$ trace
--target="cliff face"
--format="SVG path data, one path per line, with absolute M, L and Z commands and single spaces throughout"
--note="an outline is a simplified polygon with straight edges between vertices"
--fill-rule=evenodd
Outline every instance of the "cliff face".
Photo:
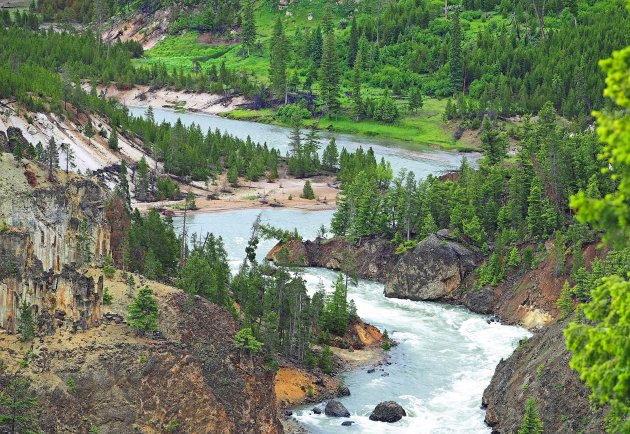
M 359 277 L 384 282 L 396 263 L 398 257 L 395 253 L 395 248 L 389 241 L 376 237 L 372 237 L 359 240 L 356 244 L 349 242 L 343 238 L 335 238 L 328 240 L 319 238 L 314 241 L 303 241 L 294 240 L 285 244 L 279 243 L 267 254 L 266 258 L 282 265 L 306 266 L 319 267 L 336 270 L 340 269 L 346 264 L 353 266 Z
M 104 434 L 141 432 L 146 433 L 180 432 L 185 433 L 250 433 L 273 434 L 282 432 L 277 414 L 272 372 L 264 369 L 262 361 L 235 347 L 234 337 L 237 327 L 229 312 L 200 298 L 190 299 L 180 291 L 151 282 L 146 282 L 156 291 L 160 308 L 159 333 L 143 337 L 131 332 L 114 311 L 114 321 L 104 320 L 101 326 L 76 334 L 64 330 L 36 341 L 28 367 L 21 370 L 23 374 L 31 379 L 33 388 L 39 398 L 42 411 L 40 429 L 47 433 L 87 433 L 92 426 Z M 0 335 L 0 357 L 11 369 L 18 364 L 29 347 L 18 344 L 16 336 Z M 124 282 L 108 282 L 114 297 L 121 311 L 128 302 Z
M 80 274 L 74 265 L 85 257 L 102 258 L 109 250 L 109 231 L 104 219 L 105 190 L 94 181 L 59 171 L 55 173 L 55 182 L 49 182 L 47 171 L 41 166 L 27 161 L 17 165 L 11 156 L 5 153 L 0 163 L 0 326 L 11 332 L 15 331 L 19 305 L 23 300 L 33 305 L 36 318 L 40 323 L 40 331 L 51 333 L 56 327 L 66 324 L 74 328 L 87 328 L 97 324 L 101 317 L 100 304 L 102 296 L 102 285 Z
M 564 343 L 563 330 L 566 326 L 566 321 L 553 324 L 521 345 L 509 358 L 500 362 L 490 383 L 483 395 L 483 405 L 486 409 L 486 421 L 493 429 L 493 433 L 515 433 L 522 423 L 526 400 L 531 397 L 536 399 L 539 416 L 543 423 L 546 433 L 605 433 L 605 414 L 603 410 L 593 408 L 589 401 L 590 390 L 580 379 L 578 374 L 569 367 L 570 354 Z

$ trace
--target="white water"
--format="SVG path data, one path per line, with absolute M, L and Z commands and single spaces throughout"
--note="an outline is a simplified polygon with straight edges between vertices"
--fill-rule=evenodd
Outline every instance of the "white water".
M 530 333 L 521 328 L 487 322 L 487 317 L 471 313 L 464 308 L 434 303 L 384 298 L 382 284 L 361 280 L 358 285 L 349 290 L 349 297 L 355 300 L 360 317 L 382 330 L 386 329 L 399 344 L 391 352 L 391 364 L 371 374 L 364 369 L 344 374 L 344 380 L 353 395 L 340 399 L 351 413 L 352 427 L 341 427 L 342 419 L 312 414 L 310 406 L 295 411 L 297 420 L 312 433 L 391 433 L 436 434 L 455 433 L 486 434 L 491 431 L 484 423 L 484 411 L 480 408 L 482 391 L 488 385 L 498 361 L 512 353 L 518 341 Z M 313 239 L 321 225 L 329 226 L 333 211 L 314 212 L 284 209 L 253 210 L 249 209 L 191 216 L 187 222 L 189 233 L 196 232 L 201 235 L 211 232 L 223 238 L 232 270 L 236 270 L 242 261 L 251 226 L 260 212 L 264 221 L 286 229 L 296 228 L 305 239 Z M 162 109 L 154 109 L 156 120 L 174 121 L 179 116 L 186 125 L 196 121 L 203 128 L 219 128 L 241 137 L 251 135 L 252 139 L 286 150 L 286 128 L 235 121 L 199 114 L 178 114 Z M 459 155 L 442 153 L 437 156 L 444 161 L 438 162 L 392 148 L 383 146 L 371 141 L 377 157 L 384 156 L 391 161 L 395 171 L 406 168 L 415 172 L 418 178 L 452 169 L 459 164 Z M 393 425 L 369 421 L 368 416 L 378 403 L 386 400 L 395 400 L 405 408 L 408 416 Z M 314 292 L 321 281 L 329 291 L 336 276 L 332 271 L 307 267 L 303 272 L 309 291 Z M 336 136 L 339 145 L 353 149 L 367 141 L 345 136 Z M 275 242 L 262 240 L 258 249 L 258 260 L 262 259 Z M 145 109 L 131 109 L 138 115 Z M 178 217 L 175 221 L 176 228 L 182 223 Z

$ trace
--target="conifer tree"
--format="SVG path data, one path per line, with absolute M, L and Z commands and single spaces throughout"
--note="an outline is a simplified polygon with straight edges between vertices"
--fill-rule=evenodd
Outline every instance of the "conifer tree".
M 359 32 L 357 26 L 356 17 L 356 13 L 352 19 L 349 36 L 348 43 L 348 55 L 347 59 L 349 67 L 354 67 L 356 58 L 358 54 L 359 48 Z
M 525 412 L 522 422 L 521 427 L 518 431 L 518 434 L 542 434 L 544 430 L 543 429 L 543 425 L 538 415 L 536 406 L 536 402 L 534 398 L 527 398 Z
M 115 151 L 119 150 L 119 146 L 118 135 L 116 128 L 112 128 L 112 131 L 108 140 L 108 145 L 111 150 Z
M 123 158 L 121 161 L 119 176 L 119 181 L 118 185 L 116 189 L 117 194 L 122 198 L 125 204 L 127 210 L 131 210 L 131 198 L 128 179 L 127 178 L 127 167 L 126 162 Z
M 539 179 L 537 177 L 533 180 L 528 198 L 527 223 L 530 234 L 535 237 L 543 234 L 545 229 L 543 213 L 543 204 L 542 191 Z
M 415 112 L 423 107 L 424 103 L 422 98 L 422 94 L 418 88 L 414 86 L 411 89 L 409 95 L 409 109 Z
M 246 56 L 249 56 L 254 46 L 256 38 L 256 27 L 253 0 L 245 0 L 245 3 L 243 7 L 242 14 L 241 40 L 246 52 Z
M 334 32 L 331 31 L 326 33 L 324 41 L 320 70 L 320 94 L 325 106 L 324 112 L 328 113 L 331 116 L 337 113 L 339 109 L 340 73 L 339 62 L 337 54 L 336 41 Z
M 481 138 L 481 146 L 484 152 L 485 161 L 491 166 L 492 166 L 502 163 L 507 154 L 507 147 L 508 143 L 504 134 L 496 129 L 488 117 L 486 116 L 483 121 Z
M 157 321 L 159 309 L 158 304 L 153 295 L 153 292 L 149 286 L 145 286 L 140 289 L 138 295 L 129 306 L 127 319 L 130 326 L 135 329 L 141 334 L 156 331 L 158 327 Z
M 88 137 L 88 143 L 91 144 L 91 139 L 95 134 L 95 133 L 91 119 L 92 118 L 88 118 L 88 120 L 84 128 L 83 132 L 86 137 Z
M 22 433 L 41 432 L 37 429 L 37 425 L 38 418 L 36 412 L 39 405 L 35 392 L 30 389 L 30 381 L 16 372 L 14 375 L 0 375 L 0 431 L 13 434 Z
M 569 284 L 566 280 L 562 289 L 561 294 L 557 301 L 557 305 L 561 312 L 561 319 L 568 317 L 573 311 L 574 307 L 572 295 Z
M 451 32 L 451 40 L 449 56 L 451 76 L 450 78 L 451 90 L 454 96 L 455 95 L 463 91 L 463 72 L 464 64 L 462 50 L 462 36 L 459 10 L 456 10 L 451 16 L 452 25 Z
M 20 336 L 19 339 L 22 342 L 28 342 L 32 341 L 35 336 L 35 324 L 33 312 L 31 304 L 24 300 L 20 305 L 20 313 L 19 317 L 17 321 L 17 331 Z
M 333 172 L 337 170 L 338 166 L 339 154 L 335 138 L 333 137 L 329 140 L 329 144 L 325 148 L 322 155 L 322 165 L 324 169 Z
M 138 164 L 136 175 L 136 181 L 135 192 L 136 198 L 140 201 L 145 201 L 148 199 L 149 187 L 149 167 L 146 160 L 144 154 Z
M 361 94 L 361 75 L 363 67 L 363 55 L 362 50 L 359 50 L 355 60 L 352 75 L 352 88 L 353 110 L 353 114 L 356 121 L 360 121 L 363 114 L 363 102 Z
M 269 74 L 270 78 L 272 91 L 276 97 L 283 98 L 286 105 L 288 96 L 287 91 L 287 43 L 281 19 L 282 18 L 278 17 L 274 26 L 271 42 L 271 49 L 270 70 Z
M 303 188 L 302 196 L 303 198 L 311 200 L 315 198 L 315 195 L 310 182 L 311 181 L 307 180 L 306 181 Z

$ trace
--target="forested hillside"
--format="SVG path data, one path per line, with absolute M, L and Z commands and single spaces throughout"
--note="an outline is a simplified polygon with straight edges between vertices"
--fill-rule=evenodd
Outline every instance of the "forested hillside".
M 434 111 L 442 112 L 449 97 L 445 118 L 460 120 L 466 128 L 478 129 L 486 113 L 493 119 L 536 113 L 549 100 L 560 116 L 579 120 L 583 126 L 592 119 L 590 112 L 607 104 L 602 95 L 605 78 L 596 65 L 601 56 L 628 43 L 628 15 L 622 0 L 572 1 L 465 2 L 446 6 L 439 2 L 418 1 L 384 2 L 374 0 L 336 3 L 296 1 L 287 5 L 263 1 L 192 3 L 141 2 L 125 3 L 86 0 L 64 3 L 41 0 L 36 9 L 44 18 L 78 20 L 104 28 L 138 14 L 163 9 L 169 10 L 168 36 L 133 64 L 154 66 L 153 72 L 138 79 L 127 74 L 116 78 L 128 85 L 135 81 L 154 85 L 251 96 L 255 112 L 235 112 L 233 116 L 254 118 L 288 124 L 293 114 L 316 120 L 326 115 L 328 123 L 344 131 L 390 136 L 422 143 L 448 144 L 447 132 L 442 130 Z M 259 110 L 289 103 L 282 111 Z M 228 80 L 224 70 L 236 73 Z M 165 79 L 168 70 L 173 78 Z

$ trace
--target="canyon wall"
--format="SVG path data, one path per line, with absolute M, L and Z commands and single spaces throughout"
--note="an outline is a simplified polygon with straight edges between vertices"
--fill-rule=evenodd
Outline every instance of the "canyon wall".
M 104 207 L 107 195 L 106 190 L 95 181 L 55 169 L 52 181 L 45 166 L 24 160 L 18 165 L 10 154 L 3 154 L 0 161 L 0 327 L 15 333 L 20 304 L 24 301 L 32 305 L 41 333 L 52 333 L 56 327 L 65 326 L 84 329 L 98 324 L 101 316 L 102 283 L 84 276 L 77 267 L 92 260 L 99 261 L 109 252 L 109 231 L 104 216 Z

